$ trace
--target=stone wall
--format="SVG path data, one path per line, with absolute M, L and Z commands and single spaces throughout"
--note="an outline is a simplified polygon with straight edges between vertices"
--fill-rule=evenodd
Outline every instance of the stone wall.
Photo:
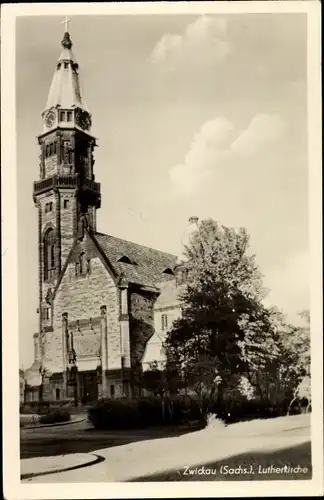
M 55 154 L 45 159 L 45 178 L 49 177 L 57 173 L 57 168 L 58 164 L 57 159 L 57 155 Z
M 86 236 L 77 246 L 60 284 L 54 301 L 53 322 L 53 332 L 47 333 L 46 346 L 46 363 L 53 372 L 63 371 L 62 342 L 62 313 L 68 313 L 68 322 L 83 321 L 100 316 L 100 307 L 105 304 L 107 308 L 108 356 L 108 370 L 121 369 L 121 355 L 119 317 L 119 294 L 113 279 L 98 256 L 90 237 Z M 84 252 L 86 260 L 90 260 L 90 270 L 82 275 L 76 275 L 76 263 L 79 252 Z

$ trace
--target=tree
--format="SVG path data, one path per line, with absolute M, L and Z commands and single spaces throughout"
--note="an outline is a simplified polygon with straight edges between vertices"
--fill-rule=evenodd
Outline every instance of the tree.
M 249 253 L 249 237 L 244 229 L 235 230 L 218 225 L 215 221 L 208 219 L 200 223 L 185 250 L 188 261 L 183 264 L 187 271 L 188 283 L 182 295 L 182 317 L 174 323 L 167 337 L 165 345 L 168 359 L 177 365 L 180 374 L 196 392 L 202 400 L 215 399 L 220 403 L 232 380 L 238 376 L 245 377 L 252 366 L 256 371 L 261 363 L 265 364 L 268 359 L 276 356 L 274 332 L 270 319 L 270 315 L 261 302 L 266 292 L 262 285 L 262 276 L 256 264 L 255 256 Z M 246 389 L 251 397 L 251 382 L 241 384 L 242 390 Z
M 154 362 L 150 363 L 149 369 L 144 372 L 142 377 L 143 387 L 150 392 L 155 396 L 163 397 L 166 392 L 168 388 L 167 386 L 167 382 L 164 369 L 159 369 L 157 361 L 152 361 Z
M 285 356 L 286 365 L 286 377 L 292 381 L 293 381 L 293 394 L 288 409 L 288 415 L 294 401 L 298 401 L 307 400 L 307 409 L 309 409 L 311 405 L 311 376 L 310 369 L 311 365 L 310 342 L 310 312 L 306 310 L 300 313 L 300 317 L 304 320 L 304 324 L 300 326 L 290 326 L 290 332 L 282 338 L 283 351 Z

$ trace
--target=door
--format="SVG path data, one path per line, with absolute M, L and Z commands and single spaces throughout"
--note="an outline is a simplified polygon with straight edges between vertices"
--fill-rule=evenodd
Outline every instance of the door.
M 82 374 L 82 398 L 84 402 L 84 404 L 90 403 L 96 401 L 98 398 L 98 394 L 97 373 L 95 372 L 86 372 Z

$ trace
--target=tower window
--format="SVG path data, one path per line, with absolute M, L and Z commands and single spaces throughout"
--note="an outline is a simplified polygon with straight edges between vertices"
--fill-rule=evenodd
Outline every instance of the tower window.
M 61 63 L 58 63 L 57 65 L 57 69 L 60 69 L 61 67 Z
M 45 307 L 43 310 L 43 319 L 46 320 L 50 320 L 51 318 L 50 312 L 50 308 L 49 307 Z
M 56 143 L 53 143 L 46 145 L 45 154 L 46 157 L 53 156 L 51 155 L 56 154 Z
M 48 202 L 50 203 L 46 203 L 45 206 L 45 213 L 47 213 L 52 212 L 53 208 L 53 202 Z
M 44 237 L 44 279 L 47 280 L 54 276 L 55 268 L 55 234 L 53 229 L 49 229 L 46 233 Z
M 68 64 L 66 61 L 64 64 L 64 68 L 67 69 L 68 68 Z
M 67 113 L 67 122 L 71 122 L 72 120 L 72 113 L 73 112 L 69 111 Z
M 65 119 L 65 111 L 60 111 L 59 116 L 60 121 L 63 121 L 64 123 Z
M 64 209 L 68 209 L 69 207 L 69 200 L 67 199 L 65 199 L 63 203 Z
M 87 261 L 87 273 L 90 274 L 91 272 L 91 261 L 89 258 Z
M 110 394 L 113 399 L 115 395 L 115 387 L 112 383 L 112 385 L 110 385 Z
M 161 326 L 162 330 L 166 330 L 168 327 L 168 316 L 166 314 L 162 314 L 161 319 Z

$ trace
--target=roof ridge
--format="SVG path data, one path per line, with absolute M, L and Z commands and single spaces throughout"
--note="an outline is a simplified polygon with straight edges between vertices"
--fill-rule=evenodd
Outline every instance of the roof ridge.
M 171 257 L 177 258 L 178 257 L 174 254 L 161 250 L 144 245 L 122 238 L 111 235 L 104 233 L 95 231 L 94 234 L 94 235 L 98 235 L 107 236 L 111 238 L 135 245 L 139 247 L 154 251 L 167 255 Z

